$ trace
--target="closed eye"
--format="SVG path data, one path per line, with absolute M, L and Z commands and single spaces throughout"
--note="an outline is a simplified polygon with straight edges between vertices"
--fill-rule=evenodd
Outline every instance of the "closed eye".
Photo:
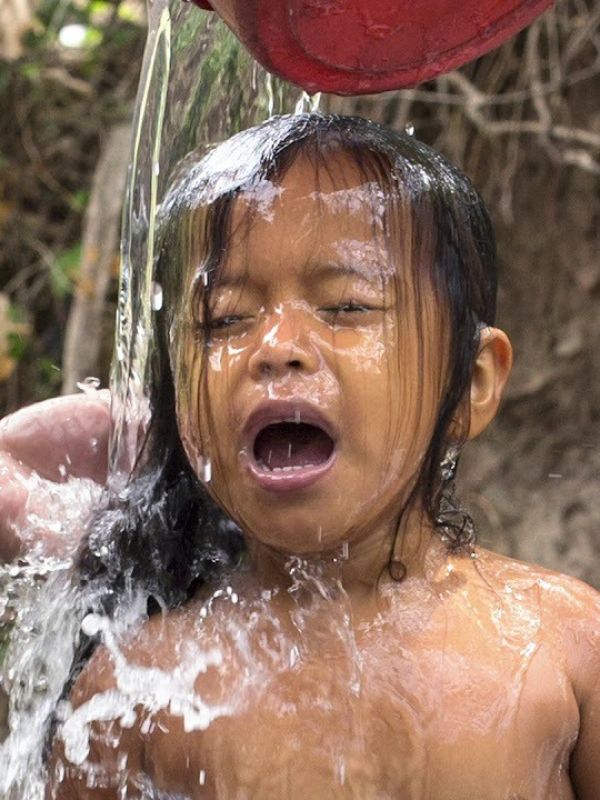
M 374 310 L 374 307 L 351 301 L 350 302 L 342 303 L 334 306 L 324 307 L 320 309 L 321 311 L 334 314 L 343 313 L 358 313 Z
M 224 328 L 229 327 L 247 318 L 240 315 L 228 315 L 224 316 L 211 319 L 209 326 L 211 330 L 218 330 Z
M 345 319 L 349 323 L 353 320 L 358 321 L 362 316 L 369 317 L 372 313 L 385 311 L 383 307 L 362 303 L 355 301 L 348 301 L 332 306 L 326 306 L 319 309 L 321 313 L 332 318 L 333 321 L 341 323 Z
M 219 317 L 215 317 L 210 320 L 208 327 L 211 334 L 217 336 L 221 334 L 229 336 L 233 336 L 241 334 L 247 330 L 247 325 L 254 317 L 247 315 L 224 315 Z

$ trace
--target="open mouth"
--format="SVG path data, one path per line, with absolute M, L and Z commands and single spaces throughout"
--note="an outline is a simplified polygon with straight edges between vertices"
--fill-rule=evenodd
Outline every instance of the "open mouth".
M 247 453 L 248 469 L 258 484 L 265 489 L 275 491 L 297 490 L 309 486 L 329 471 L 336 459 L 336 444 L 327 422 L 321 420 L 321 415 L 313 409 L 290 408 L 277 404 L 272 407 L 263 407 L 251 418 Z
M 276 473 L 281 472 L 298 472 L 308 467 L 324 465 L 331 457 L 334 450 L 334 443 L 330 436 L 322 429 L 316 425 L 300 422 L 280 422 L 268 425 L 259 432 L 255 440 L 253 451 L 258 468 Z

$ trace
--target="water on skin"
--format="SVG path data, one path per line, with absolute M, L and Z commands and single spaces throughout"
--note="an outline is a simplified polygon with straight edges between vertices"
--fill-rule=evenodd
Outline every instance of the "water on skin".
M 287 564 L 288 588 L 268 590 L 243 571 L 228 575 L 182 610 L 146 621 L 146 597 L 129 597 L 111 622 L 98 614 L 81 618 L 93 599 L 82 597 L 72 580 L 71 565 L 78 527 L 98 494 L 91 482 L 71 480 L 59 486 L 45 486 L 33 475 L 32 496 L 45 490 L 52 501 L 31 515 L 32 530 L 42 531 L 61 519 L 49 554 L 41 547 L 26 562 L 4 568 L 5 605 L 14 626 L 1 677 L 11 699 L 10 735 L 0 749 L 1 794 L 5 800 L 41 800 L 47 781 L 41 755 L 49 716 L 57 708 L 57 739 L 64 742 L 64 758 L 54 765 L 56 780 L 76 769 L 93 788 L 108 779 L 89 747 L 109 738 L 116 769 L 108 772 L 121 777 L 122 800 L 196 800 L 208 796 L 227 800 L 318 797 L 375 799 L 480 798 L 484 785 L 486 798 L 507 800 L 505 791 L 494 792 L 522 764 L 525 774 L 522 798 L 572 798 L 567 775 L 568 754 L 577 731 L 577 711 L 566 676 L 547 655 L 557 651 L 568 661 L 557 632 L 543 635 L 543 624 L 564 618 L 579 640 L 594 640 L 595 630 L 578 618 L 580 601 L 556 576 L 481 552 L 476 558 L 452 558 L 438 548 L 425 578 L 409 576 L 402 584 L 383 581 L 372 605 L 352 604 L 340 581 L 350 548 L 346 543 L 334 560 L 291 558 Z M 114 685 L 99 689 L 75 709 L 69 701 L 58 702 L 80 628 L 87 635 L 99 634 L 114 671 Z M 133 732 L 145 745 L 144 769 L 138 768 L 127 737 Z M 457 751 L 470 753 L 469 770 L 456 769 Z M 534 721 L 540 717 L 551 720 L 542 737 Z
M 166 663 L 160 664 L 162 656 L 150 664 L 143 649 L 133 652 L 130 624 L 127 633 L 118 624 L 98 617 L 84 620 L 84 628 L 99 630 L 113 666 L 115 686 L 94 695 L 74 711 L 64 704 L 60 715 L 65 719 L 58 732 L 64 743 L 64 768 L 75 766 L 92 777 L 98 765 L 88 761 L 95 723 L 118 722 L 117 728 L 139 727 L 141 734 L 152 740 L 175 724 L 190 738 L 217 726 L 215 721 L 238 720 L 255 713 L 256 703 L 283 715 L 296 714 L 294 692 L 285 688 L 290 675 L 303 674 L 303 704 L 307 703 L 324 720 L 334 713 L 339 723 L 337 734 L 328 738 L 326 781 L 345 784 L 345 764 L 350 755 L 348 731 L 353 730 L 352 746 L 362 757 L 360 713 L 360 660 L 350 620 L 350 606 L 340 583 L 338 566 L 333 562 L 307 561 L 295 558 L 289 562 L 290 586 L 283 600 L 279 592 L 262 589 L 248 575 L 232 575 L 229 582 L 208 594 L 201 603 L 181 612 L 181 621 L 192 627 L 184 632 L 180 627 L 153 620 L 156 653 L 169 653 Z M 138 785 L 147 789 L 157 777 L 156 793 L 177 790 L 176 786 L 160 786 L 161 758 L 147 774 L 129 775 L 127 798 L 137 797 Z M 225 770 L 221 777 L 199 765 L 188 764 L 184 781 L 189 784 L 190 775 L 203 775 L 203 786 L 228 781 Z M 235 776 L 242 786 L 255 783 L 251 764 L 240 764 Z M 333 677 L 321 673 L 320 665 L 322 658 L 335 665 Z M 309 721 L 315 746 L 319 737 L 318 720 Z M 235 687 L 223 688 L 236 675 Z M 335 699 L 329 681 L 335 676 Z M 328 685 L 314 691 L 324 679 Z M 220 791 L 230 792 L 225 783 Z
M 97 754 L 121 761 L 121 796 L 133 800 L 168 797 L 229 800 L 314 797 L 425 800 L 481 800 L 573 798 L 568 778 L 568 758 L 577 730 L 578 713 L 565 668 L 569 656 L 557 630 L 543 632 L 544 617 L 560 613 L 576 617 L 583 603 L 555 576 L 483 552 L 475 559 L 440 556 L 439 550 L 428 579 L 410 576 L 401 584 L 383 582 L 374 605 L 351 604 L 339 581 L 339 564 L 321 560 L 292 559 L 287 590 L 264 590 L 249 573 L 237 572 L 178 611 L 130 625 L 91 620 L 102 629 L 106 649 L 97 658 L 114 673 L 114 681 L 65 714 L 58 736 L 66 742 L 62 769 L 78 769 L 91 781 L 98 772 Z M 88 749 L 109 737 L 114 745 L 88 758 Z M 594 636 L 590 626 L 583 623 L 579 636 Z

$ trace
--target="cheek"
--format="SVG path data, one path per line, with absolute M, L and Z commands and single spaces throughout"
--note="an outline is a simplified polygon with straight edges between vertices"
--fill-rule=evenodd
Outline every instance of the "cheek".
M 359 341 L 354 341 L 350 347 L 337 347 L 335 368 L 341 384 L 342 415 L 349 444 L 356 456 L 371 463 L 369 468 L 365 462 L 365 469 L 371 472 L 378 462 L 384 462 L 389 452 L 392 433 L 391 418 L 398 404 L 399 382 L 399 373 L 396 366 L 397 350 L 393 342 L 383 337 L 381 328 L 374 328 L 363 332 Z
M 441 388 L 441 377 L 437 363 L 426 343 L 422 344 L 412 331 L 399 331 L 390 325 L 388 330 L 374 329 L 362 337 L 361 341 L 346 350 L 338 349 L 337 365 L 343 388 L 343 400 L 352 438 L 358 450 L 380 464 L 383 471 L 400 469 L 402 464 L 418 462 L 428 447 L 438 414 Z
M 222 411 L 226 410 L 231 404 L 231 399 L 248 369 L 248 362 L 251 352 L 250 343 L 242 341 L 236 344 L 229 342 L 214 344 L 209 347 L 205 357 L 206 375 L 207 399 L 211 409 Z
M 214 343 L 209 346 L 207 352 L 207 374 L 217 380 L 222 377 L 231 380 L 242 370 L 246 368 L 248 360 L 254 346 L 253 338 L 247 335 L 238 339 Z
M 363 380 L 369 380 L 370 376 L 377 375 L 389 370 L 388 362 L 391 356 L 392 348 L 380 326 L 373 326 L 359 332 L 352 330 L 345 330 L 341 329 L 333 332 L 330 342 L 320 341 L 322 351 L 328 355 L 327 359 L 334 370 L 353 374 Z
M 244 409 L 247 390 L 248 361 L 251 351 L 248 344 L 235 344 L 230 343 L 214 344 L 209 347 L 204 359 L 204 382 L 200 393 L 199 426 L 216 467 L 237 457 L 238 437 L 233 434 L 238 432 L 241 424 L 240 403 Z

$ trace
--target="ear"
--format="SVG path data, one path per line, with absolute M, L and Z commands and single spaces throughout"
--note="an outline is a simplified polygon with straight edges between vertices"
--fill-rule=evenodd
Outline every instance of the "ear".
M 507 336 L 502 330 L 488 326 L 481 331 L 479 348 L 474 367 L 470 391 L 470 421 L 468 439 L 474 438 L 480 434 L 495 417 L 512 365 L 512 346 Z

